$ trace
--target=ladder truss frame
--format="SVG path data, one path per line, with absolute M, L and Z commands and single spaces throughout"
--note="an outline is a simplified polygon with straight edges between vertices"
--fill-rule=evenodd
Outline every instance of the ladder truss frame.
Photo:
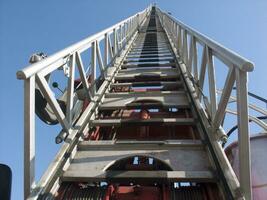
M 49 182 L 56 182 L 56 180 L 52 180 L 58 172 L 60 168 L 68 161 L 62 162 L 64 156 L 73 150 L 78 141 L 79 136 L 88 129 L 86 123 L 93 113 L 91 112 L 96 109 L 96 104 L 100 102 L 105 91 L 108 87 L 114 74 L 121 64 L 121 60 L 116 57 L 123 54 L 130 48 L 126 46 L 131 44 L 137 33 L 138 29 L 141 24 L 148 16 L 152 7 L 150 5 L 148 8 L 104 30 L 73 45 L 45 59 L 22 70 L 17 72 L 17 78 L 24 80 L 24 195 L 25 199 L 35 199 L 50 187 Z M 35 92 L 36 84 L 39 86 L 62 127 L 62 132 L 58 135 L 64 135 L 66 141 L 72 141 L 63 144 L 56 157 L 40 180 L 36 186 L 35 181 Z M 66 65 L 72 70 L 69 77 L 68 92 L 68 103 L 66 116 L 64 115 L 47 82 L 45 76 Z M 91 102 L 87 108 L 83 113 L 76 124 L 74 125 L 71 119 L 74 95 L 73 96 L 74 86 L 73 84 L 74 80 L 75 63 L 79 71 L 83 86 L 86 90 L 87 98 Z M 87 81 L 85 70 L 85 66 L 83 66 L 80 54 L 85 51 L 91 49 L 92 54 L 91 59 L 92 71 L 94 76 L 92 81 L 96 81 L 96 59 L 98 59 L 100 70 L 105 71 L 106 78 L 104 82 L 97 92 L 94 88 L 94 83 L 90 86 Z M 105 43 L 104 56 L 104 63 L 102 59 L 98 44 L 103 39 Z M 78 129 L 75 127 L 82 127 Z M 112 65 L 113 67 L 107 68 Z
M 24 80 L 24 194 L 25 198 L 35 199 L 46 191 L 55 189 L 59 183 L 60 170 L 66 167 L 73 156 L 79 139 L 88 129 L 88 121 L 92 120 L 98 108 L 98 104 L 102 102 L 104 93 L 114 81 L 114 76 L 123 65 L 123 58 L 129 50 L 138 32 L 139 27 L 151 13 L 152 5 L 144 10 L 109 28 L 81 41 L 43 60 L 17 72 L 17 78 Z M 190 98 L 194 103 L 195 111 L 202 121 L 202 125 L 207 134 L 212 148 L 220 166 L 227 180 L 228 185 L 234 197 L 243 197 L 251 200 L 250 144 L 249 140 L 247 84 L 248 72 L 253 71 L 253 64 L 249 61 L 205 36 L 157 8 L 157 14 L 171 44 L 179 70 L 190 93 Z M 35 92 L 36 84 L 40 88 L 56 116 L 62 128 L 60 135 L 64 137 L 65 142 L 39 182 L 35 185 Z M 231 98 L 232 89 L 235 83 L 237 88 L 237 110 L 240 169 L 240 183 L 235 175 L 220 144 L 220 139 L 225 135 L 221 125 L 226 112 L 227 105 Z M 64 66 L 68 66 L 69 71 L 67 91 L 68 91 L 66 116 L 64 115 L 47 82 L 45 76 Z M 90 104 L 82 114 L 76 123 L 72 121 L 73 110 L 75 66 L 77 67 Z M 222 61 L 229 69 L 224 87 L 222 91 L 220 101 L 216 102 L 217 94 L 214 65 L 213 61 L 214 57 Z M 88 84 L 85 70 L 80 53 L 91 49 L 91 63 L 93 82 Z M 207 75 L 211 101 L 206 102 L 202 92 L 204 81 Z M 96 92 L 96 62 L 105 81 Z M 197 44 L 203 46 L 202 58 L 198 58 L 197 51 Z M 104 51 L 103 60 L 99 44 L 104 40 Z M 201 66 L 198 66 L 198 59 L 201 59 Z
M 167 13 L 162 11 L 158 7 L 161 23 L 165 25 L 165 30 L 173 46 L 177 51 L 177 56 L 181 71 L 191 95 L 193 101 L 194 101 L 200 117 L 209 136 L 216 154 L 222 161 L 226 161 L 226 165 L 221 167 L 223 170 L 233 194 L 238 197 L 243 196 L 247 199 L 252 199 L 251 178 L 251 170 L 250 147 L 249 135 L 248 114 L 248 92 L 247 81 L 248 73 L 254 69 L 253 63 L 228 49 L 204 35 L 196 31 L 190 27 L 175 19 Z M 238 181 L 229 163 L 217 138 L 225 135 L 221 125 L 226 112 L 227 105 L 230 100 L 230 96 L 233 89 L 234 83 L 236 83 L 237 91 L 237 110 L 238 132 L 239 154 L 240 162 L 239 166 L 240 174 L 240 181 Z M 229 69 L 222 93 L 219 104 L 216 103 L 217 95 L 214 64 L 213 61 L 214 57 L 223 62 Z M 206 68 L 208 68 L 208 75 L 209 96 L 211 100 L 203 105 L 200 100 L 205 98 L 202 91 L 206 74 Z M 202 58 L 197 57 L 197 43 L 203 46 Z M 197 59 L 201 59 L 201 66 L 198 66 Z M 187 43 L 190 38 L 190 44 Z M 231 173 L 231 176 L 226 175 Z M 238 191 L 240 186 L 240 193 Z M 208 103 L 208 106 L 204 105 Z

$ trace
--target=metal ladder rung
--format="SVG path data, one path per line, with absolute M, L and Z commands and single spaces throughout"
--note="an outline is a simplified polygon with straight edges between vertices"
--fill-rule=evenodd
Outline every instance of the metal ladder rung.
M 160 86 L 156 84 L 152 84 L 152 82 L 174 82 L 178 80 L 180 80 L 180 76 L 159 76 L 161 77 L 155 76 L 137 76 L 135 77 L 131 77 L 114 79 L 117 81 L 119 81 L 119 83 L 117 84 L 123 83 L 127 83 L 131 82 L 134 84 L 131 86 L 136 87 L 137 87 L 140 82 L 140 88 L 143 83 L 145 87 L 146 86 Z M 146 84 L 147 83 L 149 84 Z
M 138 150 L 161 149 L 166 150 L 171 148 L 196 149 L 203 149 L 206 147 L 205 146 L 201 140 L 191 139 L 182 140 L 180 139 L 173 139 L 171 140 L 139 140 L 95 140 L 81 141 L 78 145 L 77 149 L 79 150 L 77 151 L 83 151 L 88 150 L 88 151 L 96 149 L 97 150 L 101 149 L 102 150 L 106 149 L 109 150 Z
M 108 105 L 102 104 L 99 108 L 100 111 L 109 110 L 109 111 L 121 109 L 126 109 L 124 110 L 130 109 L 128 110 L 135 109 L 163 109 L 174 108 L 181 109 L 190 108 L 189 103 L 184 102 L 178 103 L 171 103 L 167 102 L 163 103 L 133 103 L 125 104 L 127 102 L 121 102 L 119 100 L 117 104 L 110 104 Z M 118 106 L 118 103 L 124 103 L 124 104 L 119 104 Z
M 145 51 L 145 52 L 141 50 L 139 51 L 130 51 L 128 55 L 141 54 L 141 55 L 150 54 L 164 54 L 172 52 L 170 50 L 164 51 Z
M 125 75 L 130 73 L 134 74 L 139 73 L 161 73 L 174 72 L 180 74 L 180 73 L 177 68 L 175 68 L 157 67 L 155 69 L 152 67 L 148 67 L 150 68 L 146 68 L 130 69 L 121 69 L 118 74 L 118 75 L 121 74 L 125 74 Z
M 129 67 L 145 67 L 160 66 L 174 66 L 177 64 L 174 62 L 160 63 L 156 62 L 154 63 L 149 63 L 133 64 L 124 64 L 123 63 L 122 68 Z
M 176 125 L 191 125 L 189 126 L 195 125 L 195 120 L 192 118 L 160 118 L 140 119 L 133 119 L 129 118 L 127 119 L 99 119 L 91 121 L 91 125 L 94 126 L 99 126 L 103 127 L 108 126 L 117 126 L 122 127 L 120 126 L 139 125 L 161 125 L 165 126 Z
M 127 170 L 119 171 L 113 171 L 109 170 L 100 174 L 96 174 L 86 169 L 81 170 L 69 170 L 64 173 L 61 180 L 67 182 L 73 181 L 86 182 L 94 181 L 98 182 L 107 180 L 116 182 L 117 181 L 121 182 L 122 181 L 129 182 L 136 181 L 140 181 L 143 183 L 146 181 L 150 181 L 157 182 L 157 181 L 169 183 L 170 181 L 175 182 L 173 181 L 182 182 L 215 182 L 214 176 L 211 171 L 125 171 Z
M 152 64 L 148 63 L 146 64 L 139 64 L 133 65 L 135 64 L 127 65 L 122 65 L 121 68 L 124 69 L 132 68 L 147 67 L 168 67 L 168 66 L 172 67 L 176 66 L 176 63 L 158 63 Z
M 137 75 L 127 76 L 119 76 L 115 77 L 115 81 L 131 81 L 135 82 L 146 81 L 166 81 L 175 80 L 179 78 L 178 76 L 180 75 L 176 74 L 158 74 L 152 75 L 154 74 L 149 75 L 141 74 L 140 75 L 136 74 Z
M 172 81 L 174 82 L 168 81 L 170 82 L 166 81 L 165 82 L 163 81 L 149 81 L 145 82 L 137 82 L 121 83 L 115 83 L 111 84 L 110 88 L 123 87 L 128 87 L 130 86 L 135 87 L 152 86 L 158 86 L 169 87 L 173 87 L 178 86 L 176 87 L 182 86 L 182 82 L 180 81 Z
M 139 47 L 132 47 L 131 50 L 158 50 L 165 49 L 169 49 L 169 46 L 167 45 L 163 46 L 156 46 L 152 47 L 154 46 Z
M 143 45 L 139 44 L 141 45 L 137 44 L 139 45 L 135 45 L 131 48 L 134 49 L 140 49 L 141 50 L 145 48 L 146 49 L 148 49 L 153 48 L 151 49 L 156 48 L 158 49 L 163 48 L 169 48 L 169 46 L 167 45 L 145 45 L 141 44 Z
M 163 58 L 168 57 L 169 58 L 173 58 L 172 54 L 153 54 L 149 55 L 134 55 L 125 57 L 128 59 L 131 58 L 160 58 L 158 57 Z
M 164 62 L 162 61 L 170 62 L 174 62 L 174 59 L 173 58 L 169 59 L 161 59 L 155 58 L 157 59 L 153 58 L 155 59 L 146 59 L 132 60 L 125 60 L 124 63 L 131 63 L 135 62 L 133 63 L 138 62 L 146 62 L 144 63 L 149 62 Z
M 133 47 L 129 52 L 140 51 L 145 51 L 143 52 L 150 51 L 166 51 L 171 49 L 167 46 L 154 46 L 156 47 L 150 46 L 135 46 L 137 47 Z
M 175 62 L 161 61 L 156 61 L 152 62 L 153 61 L 149 62 L 137 62 L 125 63 L 122 65 L 123 67 L 128 65 L 130 66 L 134 65 L 141 66 L 145 65 L 143 66 L 150 65 L 148 66 L 157 65 L 155 66 L 162 64 L 166 64 L 173 63 Z
M 135 98 L 142 97 L 149 97 L 147 98 L 156 97 L 162 97 L 166 98 L 168 97 L 185 96 L 186 98 L 186 92 L 184 91 L 147 91 L 146 93 L 140 92 L 134 91 L 136 92 L 129 92 L 125 93 L 123 92 L 111 93 L 107 93 L 105 94 L 105 98 L 121 98 L 126 97 L 124 98 L 135 97 Z

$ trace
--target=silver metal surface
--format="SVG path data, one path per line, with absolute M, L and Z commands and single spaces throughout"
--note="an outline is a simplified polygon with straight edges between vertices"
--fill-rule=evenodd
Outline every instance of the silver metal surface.
M 156 13 L 158 19 L 156 23 L 161 24 L 158 29 L 152 30 L 149 34 L 157 33 L 155 37 L 158 44 L 146 40 L 147 20 L 152 8 L 150 5 L 148 8 L 117 24 L 77 43 L 16 73 L 18 79 L 24 79 L 24 110 L 24 196 L 35 199 L 41 194 L 57 185 L 64 170 L 68 171 L 63 175 L 63 180 L 71 181 L 76 180 L 103 180 L 108 176 L 108 178 L 127 178 L 131 177 L 151 179 L 156 176 L 173 180 L 204 180 L 215 181 L 211 169 L 215 169 L 210 160 L 217 160 L 232 194 L 236 198 L 251 199 L 250 148 L 249 140 L 247 86 L 247 72 L 253 71 L 253 64 L 249 61 L 198 32 L 157 8 Z M 113 119 L 99 120 L 95 118 L 99 110 L 129 109 L 133 104 L 142 102 L 142 101 L 156 103 L 163 107 L 188 108 L 195 106 L 198 119 L 204 126 L 202 132 L 206 132 L 211 145 L 206 149 L 201 148 L 201 152 L 193 148 L 185 150 L 180 149 L 187 147 L 176 144 L 175 149 L 165 144 L 161 147 L 154 147 L 150 149 L 138 149 L 138 142 L 134 143 L 135 147 L 128 145 L 126 149 L 115 150 L 118 146 L 109 144 L 105 146 L 98 145 L 101 149 L 90 149 L 92 144 L 79 143 L 80 136 L 92 126 L 119 126 L 125 123 L 148 123 L 183 124 L 193 124 L 198 123 L 191 118 L 183 119 L 170 118 L 150 119 L 146 121 L 138 120 L 126 121 L 122 119 Z M 60 124 L 63 130 L 61 135 L 66 132 L 66 141 L 42 178 L 35 187 L 35 87 L 36 83 L 40 89 Z M 227 111 L 227 104 L 232 100 L 236 102 L 237 112 L 238 129 L 240 168 L 240 180 L 238 181 L 221 147 L 219 134 L 223 132 L 223 119 Z M 127 172 L 121 175 L 103 172 L 106 166 L 119 159 L 135 155 L 141 155 L 155 157 L 168 163 L 173 167 L 174 172 L 148 172 L 144 174 L 137 172 Z M 153 84 L 145 78 L 157 77 L 167 81 L 161 85 L 169 84 L 167 79 L 174 79 L 172 84 L 183 83 L 186 91 L 130 91 L 111 93 L 110 88 L 133 86 L 135 82 L 131 82 L 141 76 L 140 83 Z M 67 91 L 66 114 L 61 108 L 45 77 L 55 71 L 67 67 L 69 68 Z M 73 113 L 75 93 L 74 83 L 76 66 L 85 96 L 89 104 L 75 123 L 73 119 Z M 216 76 L 214 58 L 218 59 L 226 65 L 227 75 L 219 102 L 217 100 Z M 90 77 L 86 72 L 80 53 L 91 50 L 91 62 Z M 231 96 L 234 83 L 237 88 L 237 98 L 233 100 Z M 206 79 L 208 82 L 209 93 L 203 92 Z M 97 66 L 101 72 L 102 82 L 98 82 L 101 78 L 96 76 Z M 100 47 L 100 42 L 104 42 L 103 56 Z M 266 123 L 253 120 L 264 128 Z M 214 152 L 211 159 L 207 157 L 207 152 Z M 250 105 L 255 110 L 265 113 L 261 109 Z M 198 54 L 200 45 L 202 49 L 202 58 Z M 145 42 L 152 46 L 143 48 Z M 95 171 L 94 176 L 86 172 Z M 192 97 L 192 101 L 188 99 L 188 95 Z M 105 157 L 112 157 L 112 159 L 105 159 Z
M 32 76 L 24 82 L 24 178 L 24 198 L 26 199 L 32 190 L 35 185 L 35 76 Z
M 106 38 L 109 38 L 113 31 L 117 32 L 119 28 L 126 25 L 130 21 L 136 23 L 128 31 L 128 41 L 126 41 L 125 36 L 118 42 L 116 38 L 116 44 L 115 48 L 117 48 L 117 43 L 121 42 L 121 48 L 116 49 L 117 56 L 123 51 L 122 47 L 126 45 L 129 41 L 134 36 L 139 25 L 137 22 L 137 16 L 139 19 L 141 24 L 149 14 L 151 7 L 148 7 L 147 9 L 103 31 L 81 41 L 69 47 L 24 69 L 17 72 L 17 79 L 24 79 L 25 83 L 25 104 L 24 147 L 24 192 L 25 200 L 29 195 L 33 189 L 32 198 L 36 198 L 38 195 L 47 185 L 43 185 L 49 181 L 51 176 L 47 176 L 46 180 L 41 180 L 37 187 L 41 185 L 43 186 L 40 188 L 35 188 L 35 123 L 34 119 L 35 115 L 35 104 L 34 100 L 35 96 L 35 84 L 37 83 L 65 132 L 69 133 L 73 132 L 72 116 L 74 84 L 73 85 L 74 75 L 74 67 L 76 63 L 85 92 L 88 100 L 93 100 L 94 96 L 92 95 L 98 92 L 91 94 L 90 90 L 95 86 L 95 84 L 89 85 L 87 80 L 88 80 L 82 61 L 80 54 L 92 47 L 93 48 L 92 55 L 92 66 L 94 74 L 93 79 L 96 80 L 96 56 L 98 59 L 99 66 L 103 73 L 104 67 L 99 47 L 99 42 Z M 70 61 L 70 74 L 68 87 L 67 108 L 66 117 L 61 109 L 53 93 L 44 77 L 45 76 L 53 72 L 59 68 L 69 63 Z M 109 41 L 109 45 L 105 45 L 105 66 L 112 65 L 113 59 L 108 60 L 107 52 L 109 52 L 111 56 L 114 56 Z M 64 155 L 64 150 L 66 154 L 67 148 L 63 147 L 61 155 Z M 52 167 L 54 171 L 57 168 Z M 81 131 L 80 129 L 76 134 Z
M 250 153 L 249 140 L 248 117 L 247 88 L 247 71 L 253 71 L 253 64 L 249 61 L 236 54 L 203 35 L 197 32 L 191 28 L 176 20 L 168 14 L 164 13 L 158 9 L 159 10 L 161 22 L 165 25 L 165 30 L 168 34 L 171 41 L 174 42 L 178 38 L 179 43 L 174 43 L 174 45 L 182 55 L 182 60 L 186 67 L 187 73 L 183 76 L 189 76 L 192 82 L 193 79 L 194 90 L 199 91 L 198 93 L 201 101 L 202 97 L 211 96 L 208 103 L 210 107 L 206 108 L 206 115 L 209 119 L 213 134 L 216 134 L 221 124 L 222 118 L 226 111 L 226 105 L 229 100 L 234 82 L 238 85 L 239 90 L 237 94 L 239 97 L 237 100 L 238 115 L 237 116 L 238 123 L 239 141 L 242 145 L 239 145 L 239 152 L 242 152 L 242 158 L 240 155 L 240 169 L 241 177 L 240 175 L 241 192 L 246 199 L 251 199 L 251 190 Z M 224 88 L 224 94 L 220 101 L 219 108 L 216 102 L 216 90 L 215 73 L 213 65 L 213 57 L 215 57 L 222 61 L 227 66 L 229 71 Z M 195 58 L 194 51 L 190 51 L 191 54 L 187 55 L 188 44 L 186 40 L 188 36 L 188 34 L 198 42 L 203 47 L 202 62 L 200 70 L 200 76 L 195 76 L 197 73 L 190 73 L 191 66 L 188 65 L 188 57 L 189 55 L 189 60 Z M 200 94 L 203 89 L 204 82 L 206 74 L 206 65 L 208 65 L 208 85 L 210 90 L 208 94 Z M 175 23 L 180 28 L 173 30 L 171 24 Z M 236 77 L 232 77 L 234 72 Z M 180 39 L 182 36 L 183 40 Z
M 184 144 L 179 145 L 178 143 L 173 145 L 163 144 L 159 145 L 150 143 L 146 144 L 145 143 L 138 145 L 139 144 L 131 145 L 123 144 L 109 145 L 101 144 L 104 146 L 101 149 L 94 147 L 93 143 L 83 142 L 81 148 L 78 147 L 79 150 L 73 159 L 68 169 L 64 174 L 62 178 L 65 180 L 71 181 L 76 180 L 76 181 L 103 180 L 110 174 L 111 178 L 115 178 L 117 177 L 112 177 L 112 171 L 107 171 L 109 167 L 119 160 L 137 156 L 142 156 L 151 157 L 162 161 L 171 167 L 173 171 L 167 173 L 178 173 L 183 170 L 185 177 L 178 176 L 177 174 L 169 179 L 184 180 L 192 180 L 189 173 L 195 174 L 193 179 L 198 180 L 207 179 L 212 180 L 213 176 L 206 176 L 201 172 L 210 174 L 210 163 L 207 157 L 204 149 L 202 145 L 192 143 L 187 146 Z M 129 178 L 126 171 L 120 174 L 122 176 L 117 178 Z M 131 178 L 142 178 L 141 174 L 137 177 L 133 173 Z M 149 178 L 153 178 L 150 174 L 146 178 L 144 174 L 143 179 Z M 154 176 L 154 178 L 164 178 L 159 176 Z M 179 161 L 183 159 L 183 163 Z M 163 176 L 167 178 L 169 177 Z

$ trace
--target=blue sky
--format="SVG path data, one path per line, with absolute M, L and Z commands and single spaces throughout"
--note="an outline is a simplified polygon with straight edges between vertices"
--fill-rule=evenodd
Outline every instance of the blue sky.
M 53 0 L 39 1 L 29 0 L 25 1 L 5 0 L 0 0 L 0 96 L 0 162 L 11 166 L 13 173 L 12 199 L 22 199 L 23 191 L 23 82 L 16 79 L 16 71 L 28 65 L 29 56 L 35 52 L 43 51 L 49 55 L 59 50 L 107 27 L 143 9 L 155 1 L 143 0 L 115 0 L 109 1 L 99 0 L 95 1 L 83 0 Z M 217 0 L 204 0 L 200 1 L 190 0 L 185 1 L 175 0 L 163 0 L 155 2 L 164 10 L 171 12 L 173 16 L 242 55 L 255 63 L 255 70 L 249 76 L 249 86 L 250 90 L 266 98 L 267 94 L 266 79 L 267 67 L 267 1 L 261 0 L 238 0 L 234 1 L 228 0 L 221 1 Z M 42 174 L 53 157 L 59 146 L 53 142 L 59 128 L 53 128 L 43 125 L 37 118 L 37 178 Z

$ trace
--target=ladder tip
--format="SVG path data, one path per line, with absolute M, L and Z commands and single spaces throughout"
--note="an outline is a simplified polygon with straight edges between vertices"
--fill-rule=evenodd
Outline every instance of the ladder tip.
M 249 61 L 245 62 L 242 66 L 242 70 L 248 72 L 250 72 L 254 70 L 254 64 L 252 62 Z
M 21 80 L 26 79 L 26 77 L 24 73 L 22 72 L 24 71 L 18 71 L 16 74 L 17 79 Z

